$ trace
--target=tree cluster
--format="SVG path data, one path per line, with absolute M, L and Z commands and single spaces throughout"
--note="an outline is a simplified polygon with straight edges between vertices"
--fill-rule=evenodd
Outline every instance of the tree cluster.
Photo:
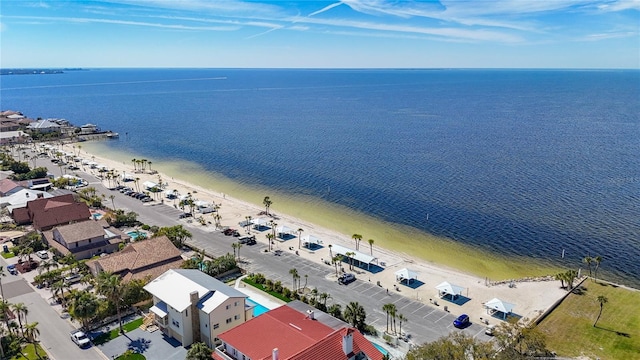
M 118 228 L 126 226 L 133 227 L 138 225 L 141 223 L 137 219 L 137 213 L 132 211 L 125 213 L 125 211 L 121 209 L 117 209 L 105 216 L 106 221 L 112 226 Z

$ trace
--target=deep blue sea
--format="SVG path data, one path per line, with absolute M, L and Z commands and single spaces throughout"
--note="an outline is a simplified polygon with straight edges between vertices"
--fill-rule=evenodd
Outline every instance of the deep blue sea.
M 104 69 L 52 75 L 1 76 L 1 108 L 21 111 L 30 117 L 62 117 L 77 125 L 89 122 L 120 133 L 122 138 L 108 145 L 153 159 L 187 159 L 242 184 L 263 186 L 287 193 L 312 195 L 391 222 L 407 225 L 493 251 L 545 259 L 559 259 L 563 248 L 569 261 L 577 265 L 586 254 L 603 256 L 602 269 L 609 279 L 640 287 L 640 71 L 484 70 L 258 70 L 236 69 Z

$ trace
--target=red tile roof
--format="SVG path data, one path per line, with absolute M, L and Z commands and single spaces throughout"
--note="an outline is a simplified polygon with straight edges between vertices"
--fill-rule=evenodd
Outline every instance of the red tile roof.
M 166 236 L 139 241 L 128 245 L 120 251 L 95 260 L 91 260 L 86 263 L 89 268 L 94 269 L 97 267 L 106 272 L 110 272 L 121 275 L 124 281 L 128 281 L 132 279 L 141 279 L 146 277 L 155 278 L 170 269 L 180 268 L 183 262 L 180 252 Z
M 12 190 L 16 188 L 16 187 L 20 187 L 20 184 L 10 179 L 4 179 L 0 180 L 0 196 L 4 196 Z
M 49 198 L 44 198 L 33 200 L 27 203 L 27 209 L 29 213 L 29 217 L 35 228 L 39 230 L 46 230 L 57 225 L 67 224 L 74 222 L 89 220 L 91 216 L 90 211 L 86 204 L 75 202 L 72 194 L 68 194 Z
M 317 320 L 310 319 L 307 315 L 287 306 L 282 306 L 263 314 L 219 335 L 220 339 L 251 359 L 260 359 L 267 360 L 272 358 L 272 352 L 274 348 L 278 348 L 279 360 L 304 360 L 311 359 L 334 360 L 345 360 L 349 358 L 343 351 L 342 344 L 342 337 L 348 332 L 353 333 L 353 354 L 364 352 L 371 360 L 382 360 L 383 356 L 368 340 L 354 328 L 342 328 L 335 330 Z M 214 359 L 223 359 L 219 356 L 214 354 Z

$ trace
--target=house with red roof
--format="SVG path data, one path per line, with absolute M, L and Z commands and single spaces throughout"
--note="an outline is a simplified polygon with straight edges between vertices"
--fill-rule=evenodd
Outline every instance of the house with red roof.
M 91 216 L 90 210 L 86 204 L 74 201 L 73 193 L 49 198 L 39 198 L 28 202 L 26 207 L 13 209 L 12 214 L 14 220 L 18 225 L 22 225 L 32 223 L 35 229 L 42 231 L 51 229 L 55 226 L 90 220 Z
M 299 301 L 295 301 L 269 311 L 218 335 L 222 344 L 215 348 L 213 358 L 217 360 L 306 360 L 311 359 L 334 360 L 382 360 L 385 356 L 356 329 L 344 322 Z
M 167 270 L 180 268 L 184 261 L 180 252 L 166 236 L 158 237 L 139 241 L 129 244 L 120 251 L 109 255 L 92 260 L 87 261 L 86 264 L 94 276 L 98 276 L 100 272 L 109 272 L 121 276 L 123 282 L 127 282 L 134 279 L 153 279 L 158 277 Z

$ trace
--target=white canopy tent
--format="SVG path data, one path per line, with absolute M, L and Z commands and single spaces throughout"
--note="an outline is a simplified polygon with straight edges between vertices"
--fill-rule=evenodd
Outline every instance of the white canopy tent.
M 313 245 L 318 245 L 322 243 L 322 240 L 312 235 L 309 234 L 302 237 L 301 240 L 303 242 L 304 246 L 308 248 L 309 247 Z
M 211 207 L 211 204 L 205 201 L 198 200 L 194 202 L 194 205 L 200 208 L 206 208 Z
M 179 196 L 179 193 L 175 190 L 168 190 L 164 192 L 165 196 L 166 197 L 170 199 L 171 199 L 175 198 Z
M 286 235 L 290 235 L 293 233 L 293 229 L 283 225 L 276 228 L 276 231 L 278 235 L 278 237 L 282 238 L 283 237 Z
M 484 306 L 489 314 L 494 314 L 492 313 L 498 312 L 502 313 L 504 320 L 508 314 L 511 314 L 515 305 L 510 303 L 505 302 L 497 298 L 493 298 L 484 304 Z
M 267 225 L 268 221 L 266 219 L 262 218 L 256 218 L 251 220 L 251 224 L 253 224 L 255 229 L 256 227 L 257 229 Z
M 158 184 L 150 181 L 145 181 L 143 184 L 144 188 L 148 190 L 151 190 L 153 188 L 158 188 Z
M 135 178 L 132 174 L 124 173 L 121 176 L 122 180 L 126 182 L 129 181 L 134 181 L 135 179 Z
M 396 280 L 397 281 L 401 282 L 405 280 L 409 283 L 413 280 L 417 280 L 418 273 L 407 268 L 403 268 L 395 272 Z
M 454 297 L 461 295 L 465 288 L 460 286 L 455 285 L 445 281 L 436 286 L 436 289 L 438 290 L 438 294 L 441 298 L 447 295 Z
M 374 260 L 377 261 L 377 258 L 360 252 L 359 251 L 344 247 L 340 245 L 332 245 L 332 249 L 334 253 L 344 256 L 346 258 L 352 258 L 360 263 L 367 264 L 367 269 L 369 269 L 369 266 Z M 347 253 L 351 253 L 353 255 L 347 255 Z

